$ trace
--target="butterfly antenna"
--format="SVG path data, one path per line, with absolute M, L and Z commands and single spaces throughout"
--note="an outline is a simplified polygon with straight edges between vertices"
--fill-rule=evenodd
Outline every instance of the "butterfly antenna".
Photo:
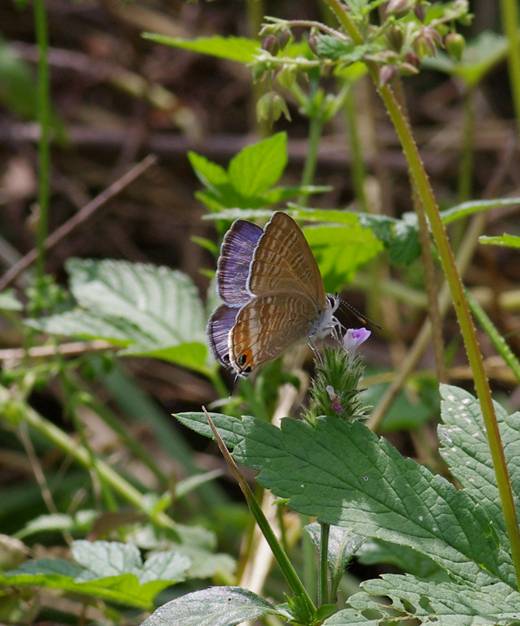
M 341 301 L 341 305 L 345 306 L 357 319 L 363 323 L 380 330 L 382 329 L 382 327 L 361 313 L 352 305 L 348 302 L 342 299 Z

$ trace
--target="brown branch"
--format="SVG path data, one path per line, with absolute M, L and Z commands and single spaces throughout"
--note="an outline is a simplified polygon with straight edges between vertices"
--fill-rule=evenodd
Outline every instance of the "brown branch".
M 51 250 L 78 227 L 82 225 L 95 214 L 97 210 L 118 194 L 126 187 L 132 183 L 148 169 L 157 162 L 157 158 L 153 155 L 148 155 L 139 163 L 134 166 L 76 213 L 48 236 L 44 244 L 45 250 Z M 0 278 L 0 292 L 12 284 L 18 277 L 34 263 L 37 257 L 37 249 L 33 249 L 25 255 Z

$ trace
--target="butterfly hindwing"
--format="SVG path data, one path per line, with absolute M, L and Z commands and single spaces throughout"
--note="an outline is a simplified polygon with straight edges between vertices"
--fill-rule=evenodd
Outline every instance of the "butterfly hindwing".
M 274 294 L 255 297 L 239 311 L 230 335 L 230 356 L 231 364 L 238 373 L 247 374 L 263 363 L 277 357 L 287 348 L 296 342 L 307 338 L 315 321 L 316 310 L 312 301 L 304 295 L 296 293 L 278 293 Z

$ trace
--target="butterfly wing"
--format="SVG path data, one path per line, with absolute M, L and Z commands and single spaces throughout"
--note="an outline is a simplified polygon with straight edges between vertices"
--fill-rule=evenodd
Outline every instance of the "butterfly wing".
M 239 311 L 230 335 L 230 358 L 232 366 L 240 374 L 247 374 L 263 363 L 279 356 L 286 348 L 300 340 L 307 338 L 317 316 L 316 308 L 311 300 L 305 295 L 296 292 L 271 294 L 255 297 Z
M 301 230 L 294 220 L 283 212 L 276 212 L 266 226 L 256 246 L 250 268 L 247 289 L 256 296 L 281 292 L 293 292 L 304 293 L 315 303 L 318 310 L 323 310 L 326 305 L 326 297 L 321 276 L 316 262 L 308 244 Z
M 263 233 L 263 229 L 253 223 L 243 220 L 236 220 L 225 235 L 221 248 L 217 269 L 217 286 L 220 297 L 228 306 L 239 307 L 247 303 L 252 297 L 247 288 L 247 282 L 252 258 L 259 239 Z
M 229 334 L 236 320 L 240 309 L 231 307 L 225 305 L 220 305 L 210 317 L 207 328 L 208 340 L 214 355 L 215 359 L 228 368 L 230 364 L 229 347 Z

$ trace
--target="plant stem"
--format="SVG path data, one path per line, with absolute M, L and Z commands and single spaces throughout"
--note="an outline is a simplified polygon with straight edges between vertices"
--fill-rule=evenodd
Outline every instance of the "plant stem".
M 289 586 L 295 595 L 299 596 L 305 603 L 310 617 L 314 616 L 316 608 L 313 602 L 290 560 L 287 554 L 279 542 L 246 480 L 245 480 L 233 458 L 227 449 L 219 433 L 204 406 L 203 409 L 218 446 L 231 472 L 238 483 L 250 510 L 256 521 L 272 552 Z
M 42 278 L 44 273 L 45 261 L 45 241 L 47 236 L 48 228 L 49 188 L 50 164 L 49 133 L 50 129 L 49 77 L 48 58 L 48 35 L 46 9 L 44 0 L 34 0 L 34 17 L 36 37 L 39 53 L 37 91 L 37 112 L 40 129 L 38 148 L 38 204 L 37 245 L 37 277 Z
M 301 185 L 304 186 L 312 184 L 316 169 L 319 143 L 321 136 L 323 126 L 322 113 L 310 116 L 307 153 L 301 180 Z M 303 204 L 307 195 L 304 194 L 299 197 L 298 203 Z
M 320 605 L 329 603 L 329 592 L 328 569 L 328 552 L 330 524 L 320 522 L 321 533 L 320 536 L 320 565 L 319 574 L 320 578 L 319 595 L 319 599 L 318 604 Z
M 368 212 L 368 205 L 364 187 L 365 175 L 365 169 L 358 129 L 355 101 L 354 84 L 351 84 L 346 95 L 345 102 L 345 116 L 348 129 L 348 135 L 352 160 L 351 173 L 354 193 L 358 203 L 358 210 Z
M 517 0 L 501 0 L 502 25 L 509 42 L 508 50 L 509 70 L 511 86 L 517 125 L 520 134 L 520 38 L 518 28 L 519 24 L 518 7 Z
M 520 534 L 509 475 L 488 381 L 468 303 L 465 297 L 463 285 L 456 266 L 454 257 L 431 185 L 409 125 L 389 85 L 379 86 L 377 69 L 372 65 L 369 69 L 377 90 L 382 99 L 400 141 L 416 191 L 429 219 L 431 231 L 435 241 L 449 288 L 463 339 L 469 363 L 473 373 L 475 386 L 485 426 L 506 526 L 511 545 L 512 558 L 515 568 L 518 588 L 520 589 Z M 354 42 L 359 44 L 363 42 L 363 37 L 352 20 L 345 6 L 337 0 L 325 0 L 332 9 Z M 511 23 L 516 30 L 517 26 L 516 21 Z
M 28 405 L 14 399 L 9 391 L 4 387 L 0 385 L 0 407 L 4 408 L 15 403 L 17 412 L 21 413 L 21 419 L 46 439 L 87 469 L 92 468 L 92 459 L 87 450 L 59 428 L 38 413 Z M 134 487 L 111 467 L 103 461 L 96 457 L 95 462 L 97 473 L 120 497 L 145 514 L 151 521 L 159 526 L 175 530 L 176 526 L 175 522 L 164 512 L 151 513 L 144 504 L 143 494 Z

